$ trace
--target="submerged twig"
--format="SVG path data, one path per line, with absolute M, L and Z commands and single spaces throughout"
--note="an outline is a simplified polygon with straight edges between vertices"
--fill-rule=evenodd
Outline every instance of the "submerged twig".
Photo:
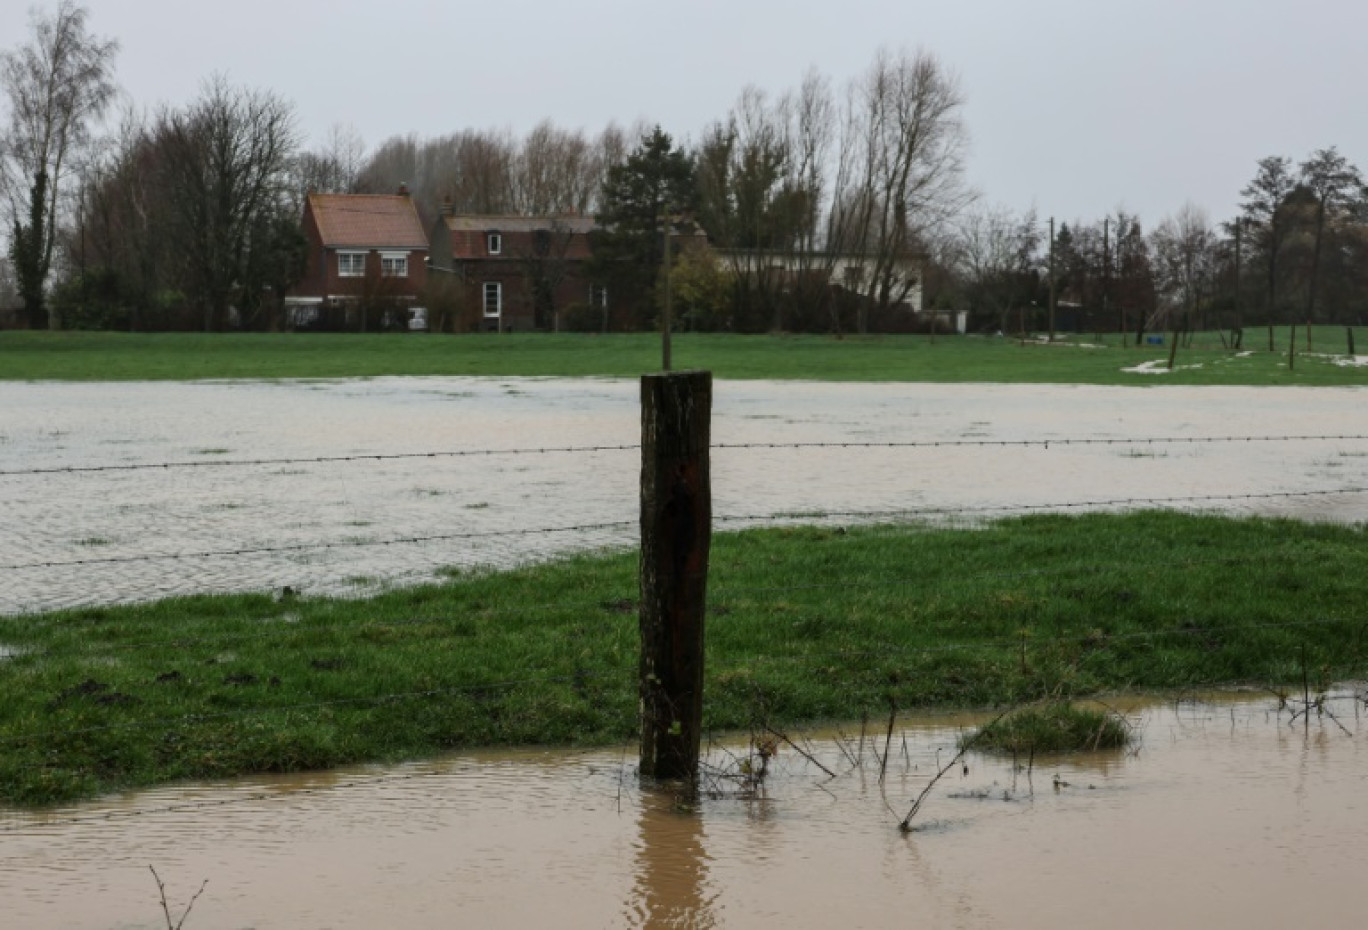
M 899 825 L 899 829 L 904 832 L 911 832 L 911 821 L 919 811 L 924 801 L 939 780 L 958 763 L 984 733 L 988 731 L 1009 713 L 1010 709 L 1001 713 L 986 726 L 982 727 L 971 737 L 961 740 L 961 748 L 949 762 L 942 766 L 915 800 L 911 808 Z
M 897 708 L 895 701 L 890 698 L 890 712 L 888 721 L 884 751 L 881 763 L 879 778 L 879 784 L 883 785 L 886 773 L 887 765 L 891 752 L 891 741 L 895 724 Z
M 813 755 L 797 745 L 788 735 L 765 724 L 764 727 L 769 733 L 789 746 L 801 755 L 806 760 L 820 769 L 830 778 L 837 778 L 836 774 L 816 759 Z
M 181 930 L 194 905 L 205 889 L 208 879 L 204 879 L 199 889 L 190 899 L 178 921 L 173 922 L 166 896 L 165 886 L 153 866 L 149 864 L 149 869 L 153 875 L 159 890 L 160 901 L 168 930 Z

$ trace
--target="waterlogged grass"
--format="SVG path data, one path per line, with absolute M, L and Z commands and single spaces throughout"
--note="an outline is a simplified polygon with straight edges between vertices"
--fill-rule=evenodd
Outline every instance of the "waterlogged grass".
M 1070 703 L 1052 702 L 1043 706 L 1026 708 L 1008 715 L 965 737 L 961 743 L 985 751 L 1007 754 L 1025 755 L 1124 748 L 1130 742 L 1131 734 L 1126 722 L 1116 714 L 1101 709 L 1078 706 Z
M 760 719 L 782 728 L 923 707 L 1002 707 L 1116 690 L 1313 682 L 1361 678 L 1368 663 L 1368 539 L 1363 528 L 1157 513 L 1032 517 L 970 530 L 914 527 L 789 528 L 720 535 L 714 539 L 709 597 L 706 724 L 719 730 L 749 727 Z M 439 584 L 355 600 L 263 595 L 181 598 L 152 604 L 0 618 L 0 643 L 17 655 L 0 661 L 0 802 L 37 804 L 90 796 L 121 787 L 419 757 L 451 748 L 519 744 L 585 745 L 630 740 L 635 731 L 638 650 L 635 553 L 608 553 L 507 572 L 455 574 Z
M 895 336 L 848 337 L 676 334 L 673 343 L 674 368 L 708 368 L 719 378 L 873 381 L 1081 383 L 1115 385 L 1368 385 L 1368 366 L 1349 364 L 1346 333 L 1342 327 L 1317 327 L 1312 338 L 1313 353 L 1306 354 L 1304 331 L 1291 369 L 1286 354 L 1286 330 L 1278 330 L 1278 352 L 1267 352 L 1267 340 L 1253 329 L 1246 334 L 1246 354 L 1228 351 L 1218 333 L 1203 333 L 1179 351 L 1173 371 L 1168 371 L 1166 346 L 1123 347 L 1120 335 L 1062 337 L 1056 344 L 1007 338 Z M 74 332 L 0 332 L 0 380 L 149 380 L 331 378 L 417 375 L 634 377 L 660 368 L 660 340 L 656 334 L 477 334 L 458 336 L 414 334 L 142 334 Z M 1368 354 L 1368 328 L 1359 328 L 1355 345 Z

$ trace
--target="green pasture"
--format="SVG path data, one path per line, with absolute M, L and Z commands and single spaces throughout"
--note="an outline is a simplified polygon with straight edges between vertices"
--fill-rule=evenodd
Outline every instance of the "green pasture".
M 718 732 L 766 726 L 790 731 L 824 721 L 885 718 L 891 708 L 1004 707 L 1118 691 L 1247 685 L 1301 696 L 1368 673 L 1368 541 L 1364 528 L 1141 511 L 1126 515 L 1032 516 L 966 529 L 901 526 L 780 528 L 719 535 L 714 540 L 708 602 L 705 726 Z M 429 585 L 354 600 L 271 593 L 179 598 L 152 603 L 0 618 L 0 758 L 0 804 L 39 805 L 160 783 L 417 758 L 457 748 L 512 744 L 593 745 L 631 741 L 636 727 L 638 652 L 636 554 L 605 552 L 512 571 L 450 575 Z
M 1119 334 L 1062 337 L 1056 340 L 966 336 L 824 336 L 676 334 L 673 339 L 673 367 L 709 369 L 720 379 L 797 379 L 843 381 L 1008 382 L 1122 385 L 1286 385 L 1331 386 L 1368 384 L 1368 365 L 1352 364 L 1344 327 L 1317 327 L 1307 352 L 1305 331 L 1299 331 L 1297 352 L 1289 365 L 1286 330 L 1277 331 L 1277 351 L 1268 352 L 1266 331 L 1246 330 L 1244 353 L 1233 352 L 1218 333 L 1201 333 L 1178 349 L 1173 370 L 1168 370 L 1169 344 L 1123 347 Z M 157 380 L 331 378 L 438 375 L 487 376 L 630 377 L 661 369 L 659 334 L 467 334 L 218 334 L 0 331 L 0 380 Z M 1356 332 L 1356 349 L 1368 354 L 1368 327 Z

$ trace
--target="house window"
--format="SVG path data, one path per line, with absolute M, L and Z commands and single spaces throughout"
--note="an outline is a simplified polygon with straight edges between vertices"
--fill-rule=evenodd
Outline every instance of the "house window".
M 383 277 L 408 277 L 408 253 L 381 253 L 381 272 Z
M 338 272 L 340 277 L 361 277 L 365 274 L 366 252 L 338 252 Z
M 590 287 L 590 304 L 595 307 L 606 308 L 608 304 L 608 296 L 606 286 L 599 284 L 592 284 Z
M 501 254 L 502 248 L 502 237 L 500 233 L 494 232 L 487 233 L 487 250 L 490 255 L 497 255 Z
M 502 284 L 498 282 L 486 282 L 483 286 L 483 308 L 485 317 L 490 318 L 501 316 L 502 304 Z

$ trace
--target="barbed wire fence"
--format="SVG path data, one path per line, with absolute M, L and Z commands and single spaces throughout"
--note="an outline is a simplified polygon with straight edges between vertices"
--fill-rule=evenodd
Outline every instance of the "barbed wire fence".
M 213 721 L 256 719 L 337 709 L 428 702 L 596 681 L 631 694 L 637 670 L 634 660 L 602 673 L 536 671 L 526 676 L 346 698 L 276 704 L 255 704 L 163 719 L 101 723 L 78 727 L 30 726 L 0 733 L 0 751 L 41 748 L 43 744 L 133 728 L 176 734 Z M 1129 495 L 1081 500 L 1063 498 L 1047 502 L 966 506 L 773 511 L 714 515 L 716 526 L 741 528 L 819 522 L 868 523 L 969 522 L 1020 514 L 1164 508 L 1207 509 L 1228 503 L 1336 499 L 1368 494 L 1368 484 L 1353 482 L 1336 487 L 1223 494 Z M 608 520 L 549 526 L 404 535 L 380 539 L 323 539 L 289 544 L 228 544 L 213 548 L 60 559 L 12 559 L 0 565 L 3 572 L 55 572 L 89 567 L 183 563 L 396 547 L 421 547 L 522 537 L 564 539 L 585 548 L 597 548 L 606 537 L 621 547 L 630 544 L 636 520 Z M 353 466 L 422 459 L 478 460 L 616 454 L 640 451 L 639 444 L 460 450 L 287 458 L 126 463 L 0 469 L 0 480 L 38 481 L 116 473 L 161 473 L 270 467 Z M 1208 446 L 1322 442 L 1368 444 L 1368 434 L 1262 436 L 1153 436 L 1126 438 L 1062 437 L 1034 440 L 947 440 L 919 442 L 797 442 L 717 443 L 710 448 L 727 452 L 878 451 L 911 452 L 948 448 L 1015 450 L 1078 447 Z M 167 630 L 164 638 L 139 642 L 100 642 L 98 638 L 51 649 L 26 650 L 21 642 L 0 653 L 0 675 L 12 660 L 34 663 L 65 653 L 99 656 L 168 647 L 189 650 L 251 640 L 279 640 L 278 649 L 290 649 L 290 639 L 314 632 L 354 646 L 382 649 L 384 644 L 363 638 L 370 620 L 354 624 L 318 624 L 190 637 Z M 1036 650 L 1079 645 L 1076 637 L 1066 640 L 964 640 L 898 650 L 810 653 L 747 658 L 751 666 L 786 663 L 814 669 L 826 661 L 865 658 L 895 663 L 902 657 L 976 652 L 1012 656 L 1026 648 Z M 888 577 L 875 580 L 804 583 L 758 588 L 716 586 L 709 596 L 709 612 L 724 617 L 737 597 L 779 597 L 831 588 L 889 588 L 923 583 L 924 579 Z M 1199 564 L 1188 560 L 1099 560 L 1066 568 L 958 574 L 957 584 L 995 578 L 1074 574 L 1113 575 L 1173 571 Z M 484 611 L 533 622 L 541 612 L 617 613 L 616 623 L 634 631 L 637 590 L 625 589 L 610 602 L 566 600 L 513 609 L 483 607 Z M 46 823 L 79 823 L 269 800 L 271 792 L 253 792 L 218 801 L 177 803 L 158 809 L 52 819 Z M 1168 637 L 1218 637 L 1225 631 L 1196 616 L 1181 628 L 1116 636 L 1111 643 L 1156 641 Z M 1267 626 L 1290 632 L 1319 629 L 1357 632 L 1361 641 L 1366 616 L 1323 617 Z M 383 625 L 399 631 L 453 623 L 459 617 L 416 610 L 410 616 L 382 618 Z M 1210 563 L 1228 565 L 1259 562 L 1259 555 L 1236 558 L 1212 557 Z M 50 763 L 24 760 L 6 771 L 49 769 Z M 0 832 L 35 828 L 28 821 L 0 826 Z M 392 776 L 397 781 L 423 778 L 423 772 Z M 1361 663 L 1357 648 L 1349 659 Z

